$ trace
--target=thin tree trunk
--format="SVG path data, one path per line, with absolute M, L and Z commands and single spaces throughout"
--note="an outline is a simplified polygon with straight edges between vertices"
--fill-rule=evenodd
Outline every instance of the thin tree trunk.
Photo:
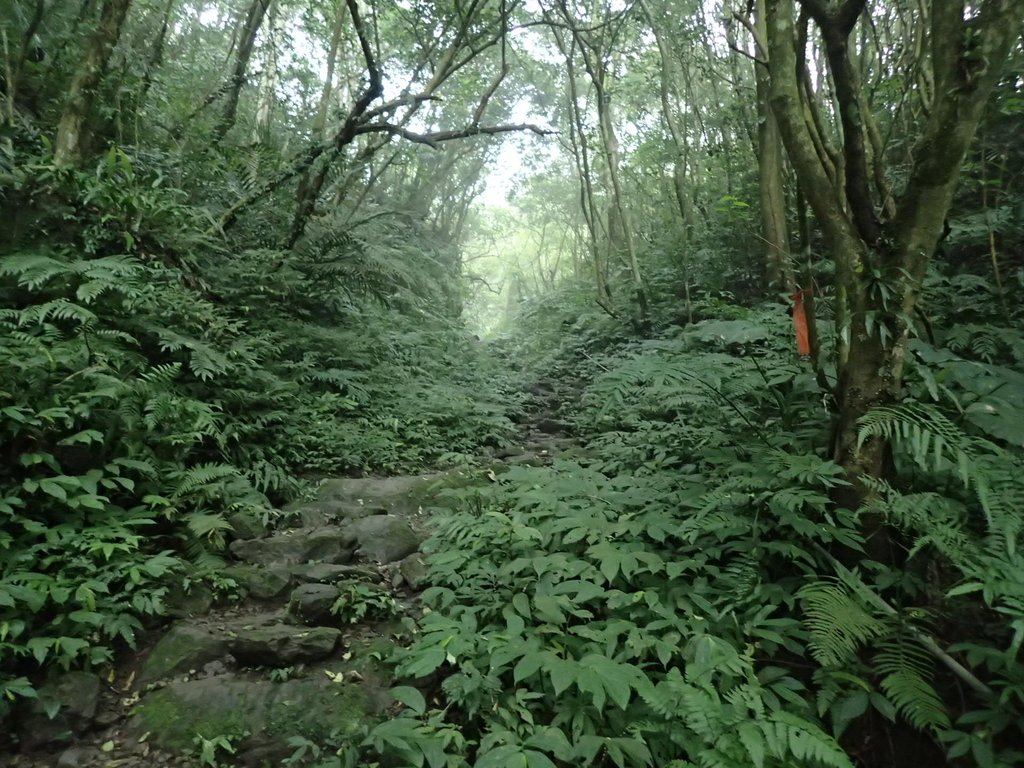
M 215 139 L 220 142 L 234 125 L 237 119 L 237 111 L 241 90 L 247 78 L 248 69 L 258 34 L 268 10 L 273 0 L 252 0 L 244 22 L 242 36 L 237 49 L 232 75 L 228 81 L 227 96 L 221 117 L 214 131 Z
M 253 143 L 264 142 L 269 138 L 270 128 L 275 101 L 278 81 L 278 58 L 277 54 L 278 34 L 278 5 L 271 3 L 267 15 L 267 38 L 265 47 L 266 55 L 264 68 L 260 76 L 260 81 L 258 90 L 256 114 L 252 138 Z
M 673 143 L 674 153 L 672 172 L 672 187 L 682 225 L 682 241 L 680 249 L 681 270 L 684 283 L 684 299 L 687 321 L 692 323 L 694 319 L 690 287 L 689 264 L 689 249 L 694 227 L 692 206 L 687 189 L 687 176 L 689 152 L 689 144 L 685 125 L 680 126 L 676 116 L 678 100 L 672 98 L 674 87 L 673 64 L 677 63 L 663 34 L 661 24 L 655 21 L 645 1 L 641 0 L 641 5 L 659 50 L 660 66 L 660 96 L 663 119 Z
M 597 304 L 614 317 L 614 312 L 610 293 L 605 275 L 598 240 L 598 218 L 594 195 L 589 155 L 589 149 L 581 113 L 575 67 L 571 49 L 556 33 L 555 38 L 561 52 L 566 59 L 569 109 L 572 120 L 570 126 L 570 141 L 580 186 L 580 206 L 588 231 L 592 265 L 594 270 Z
M 599 125 L 613 197 L 613 209 L 617 226 L 621 228 L 621 234 L 626 252 L 628 266 L 633 282 L 634 296 L 637 302 L 640 324 L 645 325 L 649 318 L 648 299 L 637 256 L 630 218 L 624 200 L 619 171 L 619 162 L 618 141 L 613 124 L 610 97 L 601 87 L 597 92 L 598 100 Z M 614 230 L 610 221 L 609 230 Z
M 138 113 L 143 109 L 154 79 L 154 74 L 156 70 L 162 63 L 171 14 L 175 0 L 167 0 L 162 16 L 160 28 L 150 54 L 147 58 L 142 78 L 142 83 L 136 105 L 136 120 L 138 117 Z
M 22 35 L 20 45 L 16 55 L 12 57 L 11 47 L 14 41 L 8 40 L 6 29 L 0 30 L 3 59 L 5 65 L 6 87 L 4 97 L 7 103 L 4 116 L 12 125 L 14 121 L 14 111 L 21 74 L 25 64 L 31 57 L 35 48 L 33 40 L 46 14 L 45 0 L 36 0 L 32 17 Z
M 769 285 L 772 291 L 790 293 L 795 289 L 796 284 L 789 251 L 789 234 L 786 216 L 786 204 L 783 173 L 783 146 L 778 124 L 770 104 L 770 76 L 766 63 L 754 62 L 758 114 L 757 147 L 761 233 L 764 249 L 764 256 Z M 765 0 L 757 0 L 754 20 L 755 46 L 763 49 L 767 34 L 765 23 Z M 768 51 L 762 50 L 764 56 Z
M 570 28 L 575 46 L 579 50 L 585 67 L 595 91 L 599 135 L 605 158 L 605 163 L 611 195 L 608 219 L 609 244 L 613 249 L 619 241 L 625 249 L 627 266 L 632 279 L 634 294 L 637 304 L 639 325 L 643 326 L 648 322 L 649 316 L 647 293 L 636 252 L 631 225 L 625 203 L 619 173 L 619 160 L 618 141 L 614 128 L 611 107 L 611 95 L 605 87 L 606 69 L 600 53 L 583 37 L 583 33 L 572 24 L 572 16 L 563 2 L 559 7 Z M 573 52 L 570 45 L 569 56 Z

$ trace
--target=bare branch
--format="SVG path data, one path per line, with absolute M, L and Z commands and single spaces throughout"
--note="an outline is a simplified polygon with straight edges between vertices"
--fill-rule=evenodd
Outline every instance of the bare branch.
M 753 56 L 748 52 L 740 49 L 734 45 L 730 46 L 733 50 L 746 56 L 756 62 L 766 65 L 768 60 L 767 43 L 762 36 L 748 18 L 738 12 L 734 12 L 731 17 L 739 22 L 749 33 L 755 44 L 756 52 Z
M 767 66 L 768 60 L 757 55 L 752 54 L 741 48 L 735 43 L 729 43 L 729 48 L 733 51 L 749 59 L 758 64 Z
M 472 125 L 462 129 L 424 133 L 415 132 L 401 126 L 385 123 L 377 123 L 359 126 L 356 130 L 357 135 L 373 133 L 385 133 L 402 138 L 411 142 L 424 144 L 436 149 L 443 142 L 479 135 L 495 135 L 513 132 L 528 131 L 540 136 L 557 134 L 557 131 L 543 128 L 534 124 L 510 124 L 494 126 L 476 126 Z
M 368 111 L 364 115 L 364 120 L 370 120 L 374 119 L 403 106 L 413 106 L 417 107 L 424 102 L 438 100 L 441 98 L 426 92 L 421 93 L 401 96 L 384 103 Z

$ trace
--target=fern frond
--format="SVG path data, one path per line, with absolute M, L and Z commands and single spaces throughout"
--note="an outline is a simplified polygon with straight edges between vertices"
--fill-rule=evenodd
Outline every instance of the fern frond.
M 196 490 L 202 486 L 226 479 L 235 478 L 239 476 L 237 469 L 231 465 L 215 463 L 198 465 L 187 470 L 178 481 L 173 492 L 174 497 L 181 497 Z
M 796 715 L 782 710 L 772 713 L 769 721 L 758 724 L 765 737 L 766 745 L 772 754 L 786 764 L 791 764 L 792 757 L 801 762 L 807 762 L 829 768 L 853 768 L 853 763 L 835 739 L 826 733 L 818 726 Z
M 880 685 L 887 696 L 910 724 L 919 729 L 941 730 L 949 727 L 950 722 L 943 703 L 930 682 L 932 676 L 933 656 L 914 637 L 898 632 L 895 637 L 880 643 L 880 649 L 874 659 L 876 670 L 883 675 Z
M 859 420 L 858 442 L 861 446 L 870 437 L 881 437 L 890 441 L 897 441 L 909 448 L 913 459 L 924 469 L 936 470 L 945 468 L 944 462 L 949 462 L 956 470 L 965 487 L 970 485 L 972 468 L 976 451 L 976 442 L 938 410 L 925 404 L 910 402 L 895 406 L 875 408 Z
M 805 614 L 804 624 L 810 633 L 810 648 L 816 660 L 824 666 L 836 666 L 846 663 L 864 644 L 885 634 L 886 626 L 865 609 L 841 584 L 818 582 L 803 587 L 797 594 L 802 602 Z
M 221 514 L 211 513 L 194 512 L 184 516 L 187 529 L 194 537 L 205 540 L 218 549 L 223 549 L 226 543 L 224 536 L 225 532 L 232 530 L 232 526 Z
M 17 276 L 19 285 L 35 292 L 55 277 L 67 274 L 68 268 L 66 263 L 50 256 L 37 253 L 15 254 L 5 256 L 0 262 L 0 275 Z
M 89 326 L 97 320 L 97 316 L 91 311 L 66 299 L 61 298 L 28 307 L 21 311 L 18 319 L 19 325 L 42 325 L 49 319 L 74 322 L 85 327 Z

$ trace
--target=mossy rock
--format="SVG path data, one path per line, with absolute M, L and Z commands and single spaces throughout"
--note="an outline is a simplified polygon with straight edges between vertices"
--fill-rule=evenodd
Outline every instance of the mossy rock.
M 73 671 L 64 674 L 40 688 L 37 698 L 28 701 L 24 715 L 20 720 L 18 729 L 22 749 L 29 750 L 69 743 L 76 736 L 88 730 L 91 726 L 96 713 L 100 695 L 101 683 L 98 676 L 85 672 Z M 59 705 L 55 715 L 52 719 L 46 710 Z
M 393 515 L 379 515 L 358 520 L 351 522 L 347 530 L 358 545 L 357 554 L 369 560 L 387 564 L 400 560 L 417 551 L 421 543 L 421 538 L 404 518 Z
M 353 553 L 350 536 L 341 528 L 334 526 L 327 526 L 315 529 L 301 529 L 281 532 L 267 538 L 235 541 L 230 545 L 231 552 L 238 558 L 250 564 L 260 566 L 287 566 L 313 561 L 343 564 L 350 561 Z
M 291 618 L 302 624 L 313 625 L 321 624 L 329 626 L 337 622 L 337 618 L 332 614 L 331 610 L 340 593 L 338 588 L 329 584 L 310 583 L 300 585 L 292 591 L 288 606 L 288 613 Z
M 199 628 L 185 624 L 179 624 L 172 627 L 151 650 L 147 656 L 137 676 L 138 684 L 142 686 L 198 668 L 227 654 L 227 641 Z
M 333 682 L 325 677 L 294 680 L 283 682 L 241 680 L 222 676 L 174 683 L 146 695 L 127 724 L 129 737 L 137 738 L 147 733 L 149 742 L 168 751 L 183 752 L 192 749 L 197 735 L 208 739 L 221 736 L 238 738 L 239 758 L 255 752 L 267 760 L 285 758 L 293 749 L 286 744 L 290 737 L 300 736 L 323 744 L 335 733 L 356 733 L 368 716 L 370 708 L 365 692 L 357 685 Z
M 232 538 L 245 540 L 262 538 L 269 534 L 269 527 L 261 516 L 252 511 L 244 510 L 239 510 L 230 514 L 227 519 L 232 528 L 231 533 Z
M 235 565 L 222 570 L 222 575 L 233 580 L 246 595 L 259 600 L 271 600 L 283 596 L 291 585 L 292 577 L 290 570 L 283 566 L 272 566 L 262 567 L 246 565 Z
M 249 666 L 279 667 L 304 662 L 321 660 L 331 655 L 341 638 L 341 633 L 338 629 L 327 627 L 302 627 L 282 624 L 253 626 L 230 640 L 229 652 L 241 664 Z
M 433 497 L 435 489 L 444 483 L 452 473 L 434 473 L 430 474 L 404 476 L 330 479 L 324 482 L 317 491 L 316 503 L 338 504 L 379 513 L 383 512 L 401 515 L 415 514 L 424 503 Z M 349 519 L 358 516 L 350 514 Z
M 291 566 L 288 571 L 296 581 L 303 583 L 321 583 L 332 584 L 344 580 L 358 579 L 364 581 L 379 581 L 381 577 L 380 571 L 372 565 L 336 565 L 324 563 L 308 563 Z
M 211 588 L 202 582 L 192 579 L 189 583 L 187 589 L 183 581 L 177 581 L 171 585 L 165 598 L 168 614 L 176 618 L 184 618 L 208 615 L 211 610 L 215 601 L 215 596 Z

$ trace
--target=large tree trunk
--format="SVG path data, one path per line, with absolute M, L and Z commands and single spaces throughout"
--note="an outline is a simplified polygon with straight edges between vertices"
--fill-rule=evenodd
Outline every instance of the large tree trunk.
M 120 37 L 123 24 L 132 0 L 106 0 L 103 5 L 98 25 L 85 49 L 83 59 L 73 78 L 65 105 L 58 126 L 54 146 L 54 164 L 65 167 L 77 166 L 81 159 L 83 148 L 89 136 L 89 119 L 96 93 L 112 53 Z
M 793 0 L 768 0 L 767 18 L 771 79 L 771 101 L 790 160 L 822 231 L 826 247 L 835 261 L 839 348 L 836 423 L 832 455 L 845 469 L 852 489 L 841 501 L 854 506 L 870 494 L 871 480 L 885 476 L 887 445 L 879 438 L 858 442 L 859 420 L 872 409 L 900 399 L 907 342 L 925 274 L 942 232 L 962 163 L 989 96 L 1024 17 L 1024 0 L 983 0 L 967 20 L 963 1 L 946 0 L 933 6 L 930 33 L 936 86 L 930 116 L 917 141 L 906 189 L 896 198 L 894 218 L 882 220 L 878 213 L 888 207 L 872 197 L 873 170 L 868 161 L 869 138 L 863 122 L 863 97 L 851 62 L 848 39 L 864 7 L 864 0 L 848 0 L 838 5 L 820 0 L 800 0 L 800 5 L 820 28 L 833 81 L 842 130 L 843 184 L 836 184 L 821 156 L 804 115 L 808 107 L 799 79 Z

